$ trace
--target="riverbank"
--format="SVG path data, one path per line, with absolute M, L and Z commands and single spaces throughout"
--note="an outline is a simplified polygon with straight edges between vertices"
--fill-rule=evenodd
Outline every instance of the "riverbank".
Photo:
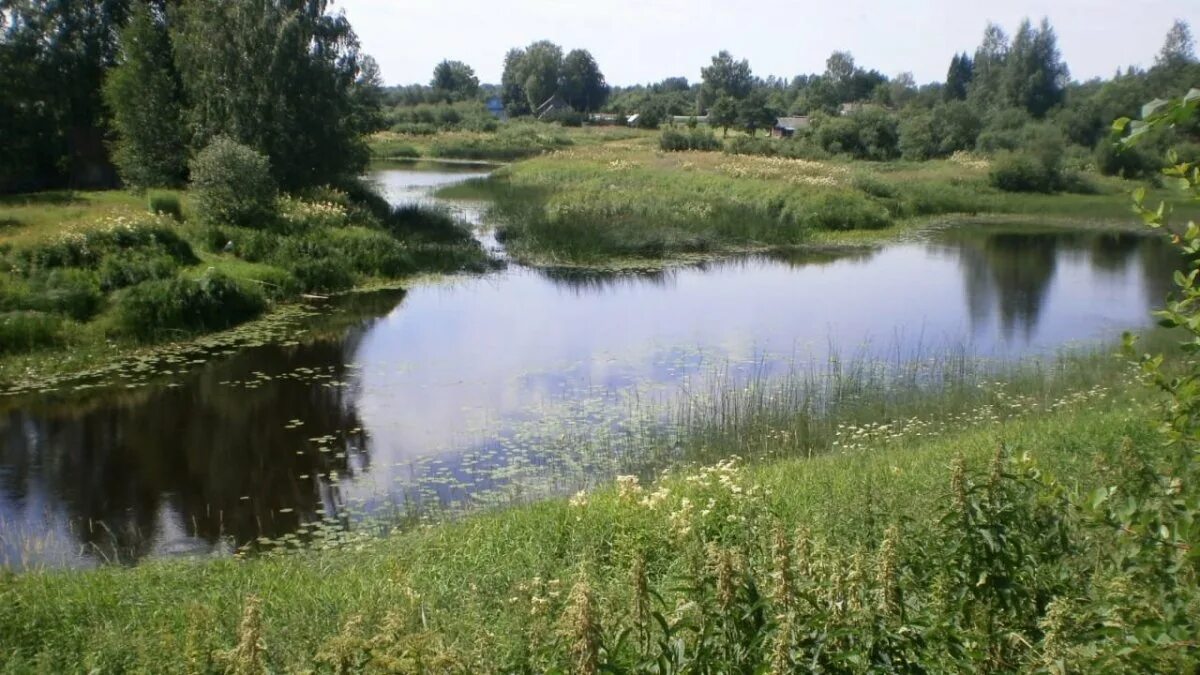
M 1128 230 L 1141 226 L 1131 211 L 1129 197 L 1136 183 L 1086 174 L 1076 181 L 1078 193 L 1006 193 L 988 185 L 988 160 L 970 157 L 924 162 L 853 162 L 842 160 L 807 160 L 727 154 L 720 152 L 661 152 L 652 136 L 641 136 L 556 150 L 500 169 L 490 177 L 443 189 L 441 197 L 489 199 L 500 238 L 516 260 L 529 264 L 555 266 L 637 266 L 629 261 L 668 261 L 681 258 L 794 248 L 872 245 L 949 219 L 998 218 L 1029 219 L 1083 227 Z
M 330 189 L 280 199 L 278 215 L 254 228 L 201 224 L 193 218 L 187 193 L 61 192 L 8 196 L 0 200 L 0 363 L 0 391 L 12 393 L 50 387 L 65 376 L 93 377 L 126 364 L 155 358 L 162 353 L 189 352 L 199 336 L 219 336 L 198 342 L 206 347 L 245 343 L 244 335 L 273 335 L 278 319 L 295 313 L 300 303 L 359 288 L 375 287 L 424 274 L 486 270 L 493 264 L 466 227 L 445 212 L 416 206 L 392 207 L 365 188 L 357 195 Z M 225 341 L 220 333 L 235 326 L 245 326 Z M 269 318 L 249 326 L 244 325 L 264 314 Z
M 1116 583 L 1096 561 L 1114 535 L 1072 505 L 1087 503 L 1095 488 L 1119 479 L 1123 458 L 1154 452 L 1159 442 L 1148 418 L 1146 391 L 1128 384 L 1129 372 L 1107 357 L 983 387 L 960 415 L 924 396 L 925 414 L 866 395 L 863 422 L 834 424 L 825 455 L 796 456 L 812 413 L 783 402 L 759 407 L 739 424 L 706 414 L 708 433 L 688 436 L 696 457 L 754 455 L 630 478 L 579 495 L 496 511 L 383 538 L 319 531 L 306 549 L 247 560 L 148 563 L 133 569 L 107 568 L 84 572 L 36 572 L 0 577 L 0 632 L 6 636 L 0 669 L 201 671 L 316 668 L 416 672 L 500 672 L 510 667 L 568 670 L 581 654 L 615 667 L 634 671 L 664 659 L 678 667 L 697 662 L 740 668 L 783 663 L 866 670 L 901 660 L 939 670 L 967 669 L 987 661 L 1023 671 L 1055 659 L 1081 664 L 1095 661 L 1082 633 L 1053 644 L 1045 628 L 1055 602 L 1082 602 Z M 1027 552 L 1022 558 L 988 561 L 978 532 L 956 520 L 975 511 Z M 984 625 L 971 607 L 1005 599 Z

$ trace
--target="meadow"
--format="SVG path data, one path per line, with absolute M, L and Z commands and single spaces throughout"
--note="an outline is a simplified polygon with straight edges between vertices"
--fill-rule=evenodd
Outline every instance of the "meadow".
M 824 403 L 808 377 L 721 387 L 670 414 L 676 450 L 670 467 L 652 464 L 574 494 L 445 521 L 433 516 L 389 537 L 322 523 L 251 556 L 205 561 L 153 561 L 131 569 L 108 567 L 86 572 L 34 571 L 0 577 L 0 633 L 6 636 L 0 670 L 206 672 L 695 672 L 889 671 L 914 669 L 1063 672 L 1110 663 L 1174 670 L 1193 662 L 1191 649 L 1164 647 L 1140 627 L 1157 612 L 1128 588 L 1145 580 L 1118 554 L 1126 537 L 1108 521 L 1107 506 L 1141 494 L 1138 476 L 1162 451 L 1153 420 L 1154 394 L 1134 384 L 1135 370 L 1105 350 L 1003 371 L 975 370 L 966 362 L 897 371 L 883 379 L 863 362 L 823 380 Z M 637 446 L 646 454 L 667 448 L 668 438 L 646 433 Z
M 86 192 L 65 191 L 6 196 L 0 199 L 0 342 L 0 381 L 9 384 L 95 366 L 97 362 L 126 356 L 149 344 L 178 341 L 236 326 L 304 296 L 320 296 L 424 273 L 489 269 L 488 258 L 466 229 L 445 212 L 415 207 L 393 208 L 363 186 L 354 186 L 355 194 L 327 188 L 279 198 L 276 212 L 250 227 L 204 223 L 195 218 L 188 193 L 164 190 L 147 194 L 124 191 Z
M 961 153 L 946 160 L 874 162 L 753 155 L 727 151 L 662 151 L 658 135 L 629 129 L 628 134 L 605 139 L 600 129 L 573 131 L 573 138 L 590 139 L 501 168 L 490 177 L 442 189 L 440 197 L 490 199 L 498 236 L 517 260 L 532 264 L 601 266 L 628 259 L 645 261 L 802 247 L 874 243 L 946 219 L 994 214 L 1075 226 L 1137 227 L 1127 197 L 1137 182 L 1080 173 L 1071 181 L 1075 192 L 1019 193 L 1001 191 L 989 184 L 990 159 Z

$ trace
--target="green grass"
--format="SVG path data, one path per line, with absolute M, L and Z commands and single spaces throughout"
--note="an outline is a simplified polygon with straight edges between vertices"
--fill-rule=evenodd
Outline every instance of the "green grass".
M 988 186 L 986 161 L 969 158 L 942 161 L 874 163 L 837 160 L 815 161 L 706 152 L 659 152 L 649 136 L 573 147 L 506 167 L 487 180 L 448 188 L 440 194 L 448 198 L 486 196 L 492 198 L 500 235 L 516 259 L 537 264 L 606 265 L 616 258 L 659 259 L 811 245 L 879 241 L 936 218 L 985 214 L 1034 215 L 1049 220 L 1133 227 L 1139 222 L 1131 213 L 1129 193 L 1136 184 L 1109 178 L 1089 177 L 1091 194 L 1012 194 Z
M 74 370 L 94 372 L 98 365 L 135 355 L 143 344 L 165 340 L 184 340 L 251 319 L 273 303 L 289 303 L 303 293 L 330 293 L 434 272 L 481 271 L 489 268 L 488 257 L 460 224 L 441 212 L 428 209 L 391 209 L 380 197 L 366 193 L 354 198 L 344 192 L 326 189 L 280 199 L 278 217 L 255 228 L 201 225 L 191 220 L 187 193 L 157 193 L 152 197 L 124 192 L 63 192 L 8 196 L 0 200 L 0 218 L 11 224 L 0 230 L 0 310 L 8 337 L 0 361 L 0 389 L 25 389 L 38 380 L 55 379 Z M 170 213 L 151 213 L 155 206 Z
M 343 536 L 310 550 L 246 561 L 154 562 L 132 569 L 27 573 L 0 580 L 0 632 L 7 637 L 0 667 L 8 671 L 100 669 L 187 672 L 228 666 L 229 652 L 250 633 L 265 643 L 265 662 L 276 672 L 320 666 L 334 671 L 340 660 L 407 672 L 499 672 L 513 667 L 541 671 L 569 667 L 568 596 L 582 572 L 597 600 L 593 615 L 615 662 L 631 669 L 638 660 L 634 639 L 615 649 L 617 633 L 638 623 L 631 613 L 638 593 L 630 575 L 635 560 L 644 560 L 655 610 L 673 618 L 682 599 L 702 602 L 702 592 L 686 586 L 707 546 L 736 548 L 764 593 L 768 589 L 772 532 L 807 529 L 813 545 L 811 583 L 836 584 L 837 570 L 878 548 L 889 526 L 899 525 L 904 537 L 899 546 L 911 611 L 937 600 L 920 580 L 942 553 L 940 517 L 949 503 L 951 460 L 961 454 L 971 471 L 984 474 L 999 442 L 1030 456 L 1069 493 L 1085 493 L 1104 479 L 1094 468 L 1098 459 L 1128 438 L 1141 447 L 1155 442 L 1140 401 L 1095 393 L 1070 400 L 1053 410 L 1026 408 L 976 416 L 938 432 L 878 433 L 854 447 L 813 459 L 786 458 L 712 471 L 678 470 L 655 484 L 602 487 L 581 498 L 546 501 L 380 539 Z M 941 649 L 947 637 L 930 632 L 922 655 L 948 668 L 955 660 Z M 261 627 L 242 623 L 243 606 L 250 595 L 262 598 Z M 1015 657 L 1030 665 L 1039 657 L 1036 649 L 1019 649 Z M 700 650 L 694 639 L 680 634 L 687 651 Z M 766 648 L 753 656 L 766 662 Z

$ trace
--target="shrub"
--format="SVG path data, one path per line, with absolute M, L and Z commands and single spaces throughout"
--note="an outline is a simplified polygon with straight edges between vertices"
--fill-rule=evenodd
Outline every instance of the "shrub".
M 541 118 L 542 121 L 559 124 L 564 127 L 582 127 L 587 117 L 582 113 L 571 110 L 558 110 L 550 113 Z
M 260 314 L 265 307 L 265 301 L 260 291 L 240 283 L 223 273 L 211 269 L 198 279 L 180 277 L 145 282 L 129 289 L 121 296 L 117 307 L 116 324 L 121 332 L 142 339 L 151 339 L 172 331 L 190 333 L 223 329 L 244 322 Z
M 352 273 L 340 261 L 330 258 L 322 258 L 308 261 L 296 261 L 289 265 L 288 270 L 292 276 L 296 279 L 303 290 L 309 292 L 333 292 L 347 289 L 353 286 L 355 281 Z
M 150 193 L 148 200 L 149 211 L 154 214 L 168 216 L 177 221 L 183 220 L 183 216 L 180 199 L 177 195 L 168 193 Z
M 1140 146 L 1120 148 L 1110 141 L 1106 139 L 1101 141 L 1094 152 L 1094 158 L 1097 170 L 1104 175 L 1113 175 L 1128 178 L 1139 178 L 1157 174 L 1162 167 L 1162 162 L 1159 155 Z
M 886 208 L 865 197 L 851 193 L 824 193 L 809 202 L 802 217 L 802 222 L 809 227 L 826 230 L 882 229 L 890 226 L 893 222 Z
M 898 146 L 902 157 L 907 160 L 913 160 L 920 161 L 939 155 L 940 147 L 932 114 L 922 112 L 907 116 L 899 125 L 899 137 Z
M 422 136 L 435 135 L 439 130 L 437 126 L 431 123 L 399 123 L 391 126 L 390 131 L 399 134 Z
M 1009 192 L 1052 192 L 1060 188 L 1061 178 L 1061 171 L 1029 153 L 1007 153 L 1002 155 L 993 162 L 989 174 L 989 181 L 993 187 Z
M 62 320 L 58 317 L 41 312 L 31 311 L 0 313 L 0 354 L 10 354 L 27 352 L 42 347 L 61 343 L 61 330 Z
M 189 243 L 180 236 L 176 228 L 167 224 L 161 217 L 145 216 L 146 221 L 133 221 L 118 217 L 105 226 L 79 232 L 67 232 L 53 240 L 18 250 L 15 257 L 18 269 L 28 276 L 40 270 L 64 267 L 96 268 L 107 256 L 126 255 L 133 250 L 154 251 L 168 256 L 180 264 L 193 264 L 198 261 Z
M 104 301 L 104 296 L 93 272 L 76 269 L 55 269 L 35 286 L 28 309 L 64 314 L 75 320 L 82 321 L 89 319 L 99 311 Z
M 105 291 L 111 291 L 135 285 L 149 280 L 173 277 L 179 267 L 170 256 L 142 251 L 135 251 L 123 255 L 106 257 L 101 264 L 99 270 L 99 285 Z
M 662 150 L 667 151 L 714 151 L 722 148 L 722 143 L 711 131 L 694 129 L 684 132 L 669 129 L 662 132 L 659 143 Z
M 459 222 L 449 213 L 443 210 L 416 205 L 403 205 L 392 209 L 383 222 L 384 228 L 395 237 L 403 239 L 412 239 L 440 243 L 464 243 L 473 239 L 470 230 Z
M 277 189 L 271 174 L 269 161 L 265 155 L 225 137 L 216 137 L 191 163 L 191 188 L 197 216 L 204 222 L 214 224 L 230 224 L 258 228 L 273 218 L 276 209 Z

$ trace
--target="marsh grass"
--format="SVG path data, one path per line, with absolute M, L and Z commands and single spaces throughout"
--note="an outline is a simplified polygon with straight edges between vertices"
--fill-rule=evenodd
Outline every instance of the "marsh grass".
M 8 638 L 4 667 L 147 669 L 171 668 L 183 653 L 222 661 L 241 653 L 277 671 L 339 662 L 370 668 L 481 672 L 608 667 L 637 671 L 666 657 L 676 664 L 799 665 L 816 659 L 828 669 L 882 656 L 951 669 L 991 661 L 1013 667 L 1042 658 L 1036 612 L 1018 621 L 1002 611 L 969 609 L 996 598 L 974 578 L 946 578 L 968 532 L 955 524 L 950 465 L 960 457 L 965 506 L 988 513 L 1005 503 L 1012 532 L 1031 531 L 1025 505 L 1046 486 L 1083 494 L 1105 477 L 1094 470 L 1099 457 L 1122 443 L 1153 444 L 1153 434 L 1137 399 L 1094 393 L 1047 400 L 1048 405 L 972 415 L 975 425 L 949 419 L 942 432 L 866 438 L 854 447 L 807 458 L 773 456 L 772 461 L 723 460 L 641 478 L 630 476 L 567 499 L 542 501 L 385 537 L 344 538 L 319 551 L 304 547 L 247 561 L 155 562 L 132 569 L 108 568 L 79 573 L 31 572 L 4 579 L 0 627 Z M 1034 573 L 1008 589 L 1023 599 L 1066 592 L 1047 572 L 1086 567 L 1087 555 L 1053 554 L 1018 569 Z M 1001 651 L 985 647 L 1003 634 L 1023 636 Z M 997 443 L 1004 443 L 1001 472 L 994 471 Z M 738 425 L 725 422 L 711 438 L 723 437 Z M 958 592 L 977 599 L 960 606 Z M 996 616 L 991 626 L 971 617 Z M 1076 522 L 1067 536 L 1085 535 Z
M 664 259 L 669 257 L 799 247 L 820 243 L 879 241 L 933 218 L 987 214 L 1036 214 L 1048 220 L 1102 223 L 1112 228 L 1135 226 L 1126 198 L 1132 183 L 1109 178 L 1095 179 L 1094 194 L 1018 194 L 1002 192 L 987 185 L 988 164 L 968 158 L 925 162 L 876 163 L 752 156 L 711 152 L 658 152 L 643 139 L 598 144 L 581 144 L 504 168 L 490 178 L 444 189 L 440 197 L 490 199 L 499 236 L 517 260 L 530 263 L 602 265 L 616 258 Z

